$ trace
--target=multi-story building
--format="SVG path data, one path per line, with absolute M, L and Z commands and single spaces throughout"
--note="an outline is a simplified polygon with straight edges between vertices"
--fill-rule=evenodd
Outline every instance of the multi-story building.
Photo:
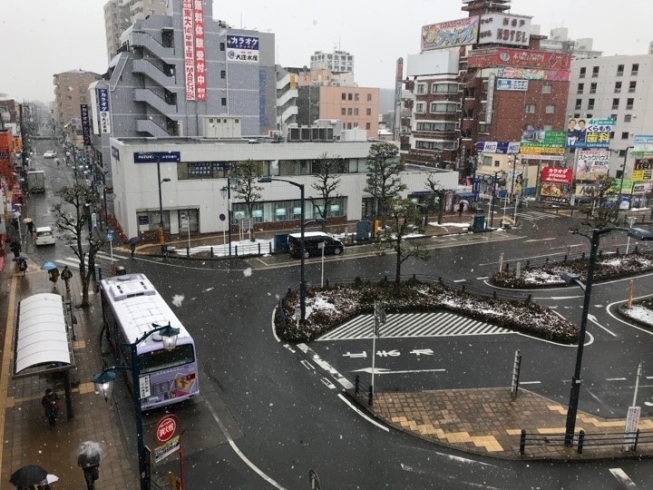
M 404 161 L 458 169 L 462 179 L 476 173 L 491 175 L 508 165 L 508 155 L 486 158 L 476 152 L 477 143 L 487 141 L 520 142 L 524 130 L 563 130 L 565 126 L 570 60 L 570 54 L 544 52 L 539 45 L 544 36 L 531 34 L 530 17 L 506 13 L 510 8 L 510 0 L 463 0 L 462 10 L 468 12 L 468 18 L 424 26 L 422 30 L 422 52 L 408 57 L 406 87 L 414 94 L 414 101 L 404 100 L 404 106 L 412 103 L 413 114 L 409 150 L 403 154 Z M 534 159 L 532 154 L 523 159 Z M 532 184 L 536 180 L 533 172 Z
M 78 146 L 83 146 L 82 139 L 81 114 L 81 105 L 85 104 L 88 105 L 91 101 L 89 94 L 89 86 L 93 83 L 101 78 L 101 75 L 91 72 L 80 70 L 74 70 L 53 75 L 54 76 L 53 82 L 55 87 L 54 116 L 56 122 L 64 131 L 70 141 Z
M 144 19 L 154 14 L 166 15 L 167 9 L 166 0 L 109 0 L 104 6 L 105 29 L 108 59 L 110 60 L 118 51 L 121 45 L 120 37 L 135 21 Z
M 327 70 L 333 73 L 354 73 L 354 56 L 348 52 L 339 50 L 335 50 L 331 53 L 327 53 L 320 51 L 316 51 L 311 57 L 311 63 L 310 65 L 311 71 Z
M 277 125 L 276 130 L 278 135 L 284 137 L 287 135 L 288 129 L 291 125 L 297 124 L 297 119 L 298 109 L 297 105 L 298 91 L 298 74 L 299 70 L 295 68 L 283 68 L 277 64 L 277 98 L 276 102 L 277 118 Z
M 559 27 L 551 29 L 548 38 L 540 40 L 540 48 L 549 51 L 559 51 L 571 54 L 573 59 L 590 58 L 601 56 L 602 52 L 593 49 L 593 38 L 584 38 L 573 40 L 569 39 L 568 34 L 568 28 L 564 27 Z M 539 34 L 539 26 L 532 25 L 532 34 Z
M 620 175 L 626 157 L 626 175 L 631 175 L 633 160 L 626 150 L 633 145 L 633 135 L 653 135 L 653 58 L 652 54 L 628 56 L 610 56 L 587 59 L 577 59 L 572 61 L 571 82 L 567 107 L 568 116 L 577 120 L 594 118 L 603 119 L 610 118 L 614 120 L 614 134 L 610 146 L 611 152 L 609 170 L 611 175 Z
M 110 159 L 109 137 L 136 137 L 203 136 L 205 116 L 236 115 L 244 136 L 258 136 L 276 128 L 277 79 L 274 58 L 274 34 L 232 28 L 224 22 L 213 19 L 212 1 L 175 0 L 170 2 L 169 15 L 157 15 L 138 21 L 123 34 L 120 51 L 111 61 L 105 79 L 97 82 L 91 89 L 92 159 L 101 166 Z

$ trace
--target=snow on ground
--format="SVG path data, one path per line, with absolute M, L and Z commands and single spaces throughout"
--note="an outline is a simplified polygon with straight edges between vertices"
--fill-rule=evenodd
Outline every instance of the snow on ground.
M 622 310 L 625 316 L 632 318 L 646 324 L 653 326 L 653 311 L 643 306 L 634 304 L 631 309 L 626 309 Z
M 469 228 L 469 223 L 467 222 L 463 223 L 451 222 L 438 224 L 437 222 L 429 222 L 428 225 L 430 226 L 446 228 Z

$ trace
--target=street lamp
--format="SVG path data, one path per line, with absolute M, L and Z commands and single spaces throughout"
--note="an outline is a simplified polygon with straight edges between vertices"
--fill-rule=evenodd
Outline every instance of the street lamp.
M 165 254 L 166 252 L 165 238 L 164 227 L 163 212 L 162 197 L 162 183 L 169 182 L 172 180 L 168 178 L 161 179 L 160 166 L 160 158 L 157 152 L 157 175 L 158 187 L 159 209 L 159 229 L 158 231 L 159 235 L 159 239 L 161 246 L 161 253 Z
M 95 386 L 95 391 L 104 397 L 105 401 L 109 399 L 113 390 L 113 383 L 116 377 L 116 371 L 130 371 L 132 375 L 132 392 L 135 412 L 139 468 L 140 490 L 150 490 L 149 476 L 147 472 L 147 465 L 143 429 L 140 392 L 140 368 L 138 358 L 137 346 L 153 334 L 159 333 L 165 351 L 171 351 L 175 349 L 180 329 L 171 327 L 169 322 L 168 325 L 163 326 L 152 324 L 154 328 L 144 334 L 133 343 L 125 343 L 121 345 L 130 348 L 130 366 L 114 366 L 106 368 L 101 372 L 93 375 L 92 380 Z
M 275 181 L 285 182 L 299 188 L 300 190 L 300 203 L 301 207 L 300 216 L 300 238 L 301 236 L 300 250 L 300 320 L 304 321 L 306 317 L 306 293 L 305 270 L 305 245 L 304 241 L 305 225 L 304 218 L 305 220 L 305 188 L 304 184 L 300 184 L 290 180 L 270 177 L 264 177 L 259 179 L 259 183 L 268 183 Z
M 580 280 L 578 274 L 562 274 L 561 277 L 568 284 L 576 283 L 584 292 L 584 297 L 579 336 L 575 369 L 571 382 L 570 399 L 567 413 L 565 434 L 564 441 L 565 446 L 569 447 L 573 446 L 573 441 L 580 394 L 581 382 L 581 371 L 584 346 L 591 296 L 594 272 L 601 236 L 616 230 L 626 231 L 629 237 L 638 238 L 631 230 L 624 228 L 605 228 L 592 230 L 590 255 L 586 281 L 584 285 Z M 579 233 L 575 230 L 575 234 Z
M 493 228 L 494 206 L 498 182 L 498 177 L 497 177 L 499 173 L 503 173 L 500 171 L 496 171 L 498 172 L 494 172 L 493 185 L 493 191 L 491 199 L 490 212 L 490 228 Z
M 232 254 L 232 214 L 231 193 L 232 179 L 238 182 L 238 180 L 232 177 L 228 176 L 227 179 L 227 186 L 224 186 L 220 191 L 223 198 L 227 197 L 228 203 L 228 235 L 229 239 L 228 254 L 230 257 Z
M 625 150 L 624 159 L 620 184 L 617 205 L 617 214 L 621 208 L 621 204 L 622 194 L 624 179 L 626 171 L 626 167 L 628 154 L 628 150 L 634 148 L 633 146 L 628 146 Z

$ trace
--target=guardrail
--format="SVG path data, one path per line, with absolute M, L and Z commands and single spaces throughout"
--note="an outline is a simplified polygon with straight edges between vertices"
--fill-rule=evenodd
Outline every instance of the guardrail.
M 584 430 L 580 430 L 578 434 L 574 434 L 571 446 L 575 445 L 578 454 L 582 454 L 585 448 L 595 447 L 606 447 L 623 446 L 627 447 L 632 451 L 636 451 L 638 446 L 644 444 L 653 444 L 653 431 L 643 431 L 611 433 L 595 433 L 587 434 Z M 527 445 L 532 446 L 549 446 L 552 444 L 564 444 L 565 440 L 565 433 L 555 434 L 546 434 L 528 433 L 522 428 L 520 438 L 520 444 L 519 451 L 520 455 L 525 455 Z

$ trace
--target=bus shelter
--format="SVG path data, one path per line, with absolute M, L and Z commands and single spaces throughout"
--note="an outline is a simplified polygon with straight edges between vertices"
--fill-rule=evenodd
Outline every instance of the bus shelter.
M 68 421 L 73 418 L 73 414 L 69 370 L 75 367 L 72 342 L 74 338 L 74 326 L 75 320 L 70 302 L 65 302 L 61 295 L 49 293 L 42 293 L 33 295 L 19 302 L 14 349 L 13 377 L 17 378 L 61 373 L 63 377 Z

